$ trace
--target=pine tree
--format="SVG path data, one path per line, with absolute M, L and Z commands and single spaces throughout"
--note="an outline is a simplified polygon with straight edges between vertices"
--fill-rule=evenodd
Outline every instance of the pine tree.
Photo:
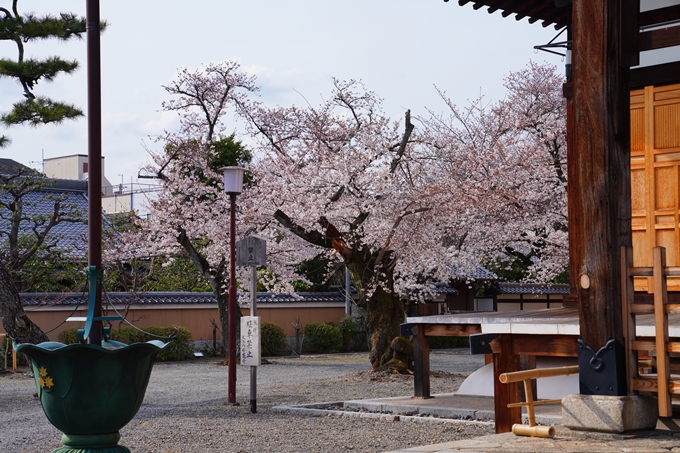
M 54 100 L 44 96 L 36 95 L 34 90 L 39 81 L 53 81 L 59 73 L 72 74 L 79 66 L 76 60 L 68 61 L 54 55 L 41 59 L 25 57 L 24 45 L 33 41 L 53 39 L 68 41 L 74 38 L 80 39 L 86 31 L 86 19 L 71 13 L 60 13 L 59 16 L 45 15 L 40 17 L 31 12 L 21 15 L 18 11 L 18 0 L 12 0 L 12 10 L 0 7 L 0 13 L 5 15 L 0 20 L 0 40 L 11 41 L 17 45 L 17 60 L 6 58 L 0 59 L 0 76 L 18 81 L 23 90 L 24 100 L 14 103 L 11 110 L 0 115 L 0 122 L 7 126 L 26 124 L 36 127 L 42 124 L 59 123 L 67 119 L 73 119 L 83 116 L 83 112 L 74 105 Z M 0 139 L 0 147 L 8 146 L 10 140 L 4 134 Z M 102 31 L 106 24 L 102 23 Z

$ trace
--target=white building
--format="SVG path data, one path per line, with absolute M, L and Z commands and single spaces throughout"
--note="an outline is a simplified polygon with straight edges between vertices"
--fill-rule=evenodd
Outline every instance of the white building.
M 88 155 L 78 154 L 43 159 L 43 171 L 45 175 L 51 178 L 77 180 L 88 180 L 89 172 Z M 112 185 L 105 175 L 105 157 L 102 156 L 102 206 L 103 210 L 110 214 L 130 211 L 133 207 L 133 190 L 125 191 L 125 187 L 122 183 L 117 185 Z

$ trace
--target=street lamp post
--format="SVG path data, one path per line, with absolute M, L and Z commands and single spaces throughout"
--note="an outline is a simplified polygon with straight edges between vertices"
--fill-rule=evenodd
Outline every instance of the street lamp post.
M 233 167 L 223 167 L 221 170 L 224 176 L 224 190 L 230 197 L 230 245 L 229 249 L 230 257 L 230 280 L 228 294 L 228 342 L 227 346 L 228 352 L 228 403 L 236 403 L 236 345 L 237 299 L 235 273 L 235 248 L 236 224 L 235 220 L 236 202 L 236 196 L 242 192 L 244 168 L 231 166 Z

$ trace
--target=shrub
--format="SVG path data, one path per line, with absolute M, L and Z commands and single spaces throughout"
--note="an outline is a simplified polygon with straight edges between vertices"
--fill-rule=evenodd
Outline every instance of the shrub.
M 429 337 L 429 345 L 430 349 L 441 349 L 464 348 L 469 348 L 469 338 L 460 336 L 446 336 L 444 337 Z
M 286 354 L 288 349 L 288 345 L 285 334 L 284 329 L 275 323 L 271 322 L 263 322 L 261 325 L 261 356 L 277 356 Z
M 78 327 L 73 327 L 64 330 L 57 335 L 57 341 L 65 344 L 69 344 L 78 343 L 77 334 Z
M 339 328 L 331 324 L 307 324 L 304 329 L 304 339 L 303 348 L 306 352 L 319 353 L 336 353 L 340 351 L 343 345 L 343 341 L 341 332 Z
M 179 330 L 173 341 L 159 352 L 158 359 L 162 361 L 176 361 L 183 360 L 193 353 L 194 349 L 190 330 L 183 327 L 175 326 L 153 326 L 144 328 L 145 333 L 131 327 L 124 327 L 118 330 L 112 329 L 110 339 L 127 344 L 142 342 L 157 339 L 166 340 L 158 337 L 168 337 L 175 332 L 172 330 L 176 327 Z M 65 344 L 77 343 L 77 332 L 78 328 L 74 327 L 59 333 L 57 340 Z
M 364 318 L 345 317 L 341 320 L 339 327 L 342 337 L 342 350 L 347 352 L 360 351 L 368 351 L 368 336 Z

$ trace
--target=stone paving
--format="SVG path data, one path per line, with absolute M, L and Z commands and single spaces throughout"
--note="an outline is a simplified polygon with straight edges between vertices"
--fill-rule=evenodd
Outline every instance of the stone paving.
M 386 453 L 452 453 L 456 452 L 479 453 L 632 453 L 657 453 L 680 452 L 680 433 L 660 430 L 625 434 L 612 434 L 577 432 L 556 425 L 556 436 L 551 439 L 523 437 L 518 437 L 511 433 L 507 433 L 445 443 L 391 451 Z

